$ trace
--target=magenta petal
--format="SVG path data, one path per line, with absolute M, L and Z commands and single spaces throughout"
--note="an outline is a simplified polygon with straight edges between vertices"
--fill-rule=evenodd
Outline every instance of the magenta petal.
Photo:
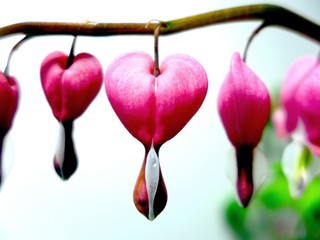
M 270 112 L 270 97 L 267 89 L 265 85 L 247 65 L 242 60 L 239 53 L 235 53 L 232 58 L 231 63 L 230 70 L 225 79 L 221 87 L 218 97 L 218 110 L 222 121 L 228 136 L 231 142 L 235 147 L 243 145 L 251 145 L 255 147 L 260 141 L 264 128 L 268 120 Z
M 3 179 L 2 158 L 3 142 L 6 135 L 10 129 L 12 125 L 14 117 L 16 113 L 18 107 L 19 93 L 19 89 L 16 81 L 14 77 L 9 76 L 5 76 L 1 71 L 0 74 L 0 186 Z
M 305 73 L 303 77 L 303 82 L 300 84 L 296 94 L 296 100 L 298 103 L 298 111 L 303 123 L 305 128 L 308 141 L 313 145 L 320 146 L 320 129 L 319 125 L 320 121 L 320 87 L 319 83 L 320 77 L 320 61 L 318 61 L 314 58 L 304 58 L 304 66 L 296 66 L 296 68 L 303 68 Z
M 4 128 L 3 129 L 8 131 L 11 127 L 14 117 L 18 107 L 19 93 L 19 89 L 16 81 L 14 77 L 8 76 L 10 77 L 6 76 L 1 72 L 0 73 L 0 128 Z
M 290 66 L 289 70 L 286 75 L 284 82 L 283 82 L 280 94 L 280 101 L 281 105 L 285 108 L 286 114 L 286 128 L 288 132 L 292 132 L 297 127 L 298 119 L 298 104 L 296 97 L 297 92 L 304 83 L 304 79 L 306 78 L 309 73 L 309 70 L 315 65 L 316 59 L 313 57 L 309 56 L 307 57 L 303 57 L 297 60 Z
M 141 52 L 135 52 L 120 56 L 112 62 L 107 71 L 104 79 L 106 92 L 109 100 L 112 106 L 122 123 L 131 134 L 146 146 L 151 144 L 155 126 L 154 120 L 155 110 L 155 78 L 152 74 L 153 68 L 153 60 L 148 54 Z
M 160 74 L 157 79 L 156 84 L 156 109 L 155 121 L 156 127 L 153 139 L 154 146 L 160 145 L 174 137 L 188 122 L 198 110 L 204 101 L 207 92 L 208 82 L 206 73 L 202 66 L 194 59 L 186 55 L 179 54 L 175 54 L 164 59 L 160 68 Z

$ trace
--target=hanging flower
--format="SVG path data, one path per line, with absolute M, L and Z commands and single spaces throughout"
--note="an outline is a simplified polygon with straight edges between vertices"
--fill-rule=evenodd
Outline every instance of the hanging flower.
M 273 121 L 277 135 L 281 138 L 291 139 L 292 141 L 286 148 L 283 153 L 282 162 L 283 169 L 288 180 L 291 193 L 294 197 L 299 197 L 303 192 L 305 188 L 314 177 L 320 173 L 320 162 L 318 158 L 320 158 L 320 110 L 320 87 L 319 83 L 320 77 L 320 61 L 314 57 L 310 56 L 302 57 L 295 61 L 289 69 L 283 83 L 280 95 L 280 106 L 273 115 Z
M 98 60 L 93 55 L 86 53 L 81 53 L 75 56 L 68 55 L 62 52 L 57 51 L 48 55 L 42 62 L 40 73 L 42 86 L 46 97 L 52 110 L 54 116 L 60 124 L 60 140 L 58 148 L 54 157 L 54 167 L 57 173 L 63 180 L 67 180 L 75 171 L 77 167 L 77 157 L 72 137 L 73 127 L 73 121 L 83 113 L 96 96 L 101 88 L 103 77 L 102 67 Z
M 129 132 L 145 146 L 145 156 L 141 170 L 136 183 L 133 196 L 135 205 L 139 212 L 150 220 L 155 219 L 165 207 L 167 200 L 167 193 L 160 167 L 159 156 L 158 158 L 160 148 L 164 143 L 178 134 L 198 110 L 202 104 L 206 95 L 208 84 L 206 72 L 200 64 L 195 60 L 188 56 L 180 54 L 172 55 L 164 59 L 160 67 L 160 74 L 155 76 L 153 72 L 154 66 L 154 61 L 151 56 L 143 52 L 135 52 L 122 55 L 113 61 L 108 68 L 104 79 L 106 92 L 109 100 L 118 117 Z
M 265 85 L 247 65 L 242 60 L 240 54 L 236 52 L 232 57 L 230 69 L 221 87 L 218 97 L 218 109 L 220 116 L 228 137 L 235 149 L 235 155 L 237 164 L 237 168 L 235 182 L 238 196 L 241 203 L 245 208 L 248 205 L 252 196 L 265 174 L 266 169 L 262 169 L 262 174 L 256 166 L 256 158 L 263 156 L 262 154 L 258 153 L 256 148 L 262 136 L 263 131 L 269 117 L 270 111 L 270 97 L 267 89 Z
M 14 77 L 10 76 L 6 76 L 4 73 L 0 72 L 0 185 L 3 179 L 2 162 L 2 154 L 3 142 L 5 137 L 12 126 L 13 120 L 17 110 L 19 97 L 19 89 L 16 81 Z

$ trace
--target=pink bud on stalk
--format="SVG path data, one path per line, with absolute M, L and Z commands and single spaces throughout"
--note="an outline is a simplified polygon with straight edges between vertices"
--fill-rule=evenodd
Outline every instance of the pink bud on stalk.
M 187 123 L 197 111 L 200 107 L 206 95 L 208 85 L 207 76 L 204 69 L 197 61 L 190 57 L 185 55 L 171 55 L 164 60 L 160 68 L 160 75 L 154 76 L 153 72 L 154 66 L 154 61 L 148 54 L 141 52 L 134 52 L 125 54 L 119 57 L 112 62 L 107 71 L 104 79 L 107 96 L 115 112 L 123 124 L 130 133 L 144 145 L 145 149 L 145 158 L 134 191 L 134 202 L 139 212 L 146 216 L 149 220 L 153 220 L 165 207 L 167 200 L 167 191 L 163 180 L 158 156 L 160 147 L 167 141 L 174 137 Z
M 77 167 L 77 158 L 72 137 L 73 125 L 73 121 L 82 114 L 97 95 L 101 87 L 103 78 L 103 73 L 101 65 L 95 57 L 86 53 L 81 53 L 74 57 L 69 67 L 68 65 L 69 56 L 59 51 L 49 54 L 42 63 L 40 73 L 42 86 L 50 106 L 55 117 L 63 127 L 62 132 L 61 144 L 54 158 L 54 167 L 59 176 L 63 179 L 67 179 L 73 174 Z
M 13 120 L 17 110 L 19 97 L 19 89 L 16 81 L 14 77 L 10 76 L 6 76 L 4 73 L 0 72 L 0 185 L 3 179 L 2 162 L 2 154 L 3 142 L 5 137 L 7 133 L 10 129 L 12 125 Z
M 254 184 L 253 171 L 254 151 L 260 140 L 269 117 L 271 104 L 269 94 L 265 85 L 247 65 L 242 60 L 239 53 L 236 52 L 232 57 L 230 69 L 221 87 L 218 98 L 218 109 L 220 116 L 228 137 L 236 151 L 237 169 L 237 180 L 236 185 L 237 191 L 241 204 L 245 207 L 249 204 L 255 188 Z

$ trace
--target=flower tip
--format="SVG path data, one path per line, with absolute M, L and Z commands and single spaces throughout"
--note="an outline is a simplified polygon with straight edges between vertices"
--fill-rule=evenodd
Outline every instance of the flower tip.
M 154 220 L 164 209 L 166 205 L 167 201 L 167 192 L 165 184 L 161 173 L 158 156 L 152 145 L 146 156 L 136 183 L 133 196 L 134 203 L 138 211 L 143 215 L 150 221 Z
M 246 175 L 243 172 L 239 177 L 237 184 L 237 189 L 238 195 L 241 205 L 245 208 L 248 206 L 252 197 L 254 189 L 253 183 L 250 183 L 247 179 Z

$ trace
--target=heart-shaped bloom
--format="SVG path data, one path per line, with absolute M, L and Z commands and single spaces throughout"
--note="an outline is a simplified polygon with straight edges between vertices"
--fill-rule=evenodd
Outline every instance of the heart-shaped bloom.
M 238 196 L 243 206 L 247 206 L 256 187 L 254 184 L 253 167 L 255 155 L 255 150 L 262 136 L 263 131 L 269 118 L 271 101 L 268 91 L 265 85 L 259 78 L 242 60 L 240 54 L 236 52 L 232 57 L 230 69 L 221 87 L 218 97 L 218 109 L 220 116 L 228 137 L 236 151 L 237 168 L 236 185 Z
M 69 56 L 62 52 L 56 51 L 47 56 L 42 63 L 40 73 L 43 90 L 55 117 L 62 126 L 60 143 L 54 159 L 54 167 L 59 176 L 63 179 L 67 179 L 75 172 L 77 165 L 77 158 L 72 137 L 73 125 L 73 121 L 82 114 L 97 95 L 101 87 L 103 79 L 103 73 L 101 64 L 95 57 L 87 53 L 81 53 L 75 56 L 70 65 L 69 60 Z
M 7 76 L 0 71 L 0 185 L 3 179 L 2 165 L 2 152 L 3 142 L 6 135 L 10 129 L 12 125 L 15 114 L 17 110 L 19 97 L 19 90 L 16 79 L 11 76 Z
M 112 62 L 107 71 L 105 77 L 105 87 L 108 98 L 114 110 L 121 121 L 128 131 L 145 146 L 145 158 L 134 191 L 134 201 L 138 210 L 149 219 L 152 220 L 164 209 L 167 199 L 167 194 L 164 182 L 162 177 L 158 155 L 161 145 L 175 136 L 187 123 L 197 111 L 200 107 L 206 95 L 208 84 L 206 72 L 203 68 L 197 61 L 190 57 L 185 55 L 172 55 L 166 58 L 162 63 L 160 69 L 160 73 L 157 77 L 153 75 L 154 62 L 151 56 L 143 52 L 134 52 L 125 54 L 119 57 Z
M 280 94 L 280 106 L 273 115 L 273 121 L 277 135 L 281 138 L 291 138 L 292 142 L 285 149 L 282 160 L 282 165 L 285 173 L 288 179 L 291 193 L 294 197 L 299 197 L 303 192 L 305 188 L 314 176 L 318 175 L 320 171 L 320 164 L 317 164 L 320 153 L 320 114 L 318 110 L 320 107 L 320 87 L 319 83 L 320 77 L 320 61 L 314 57 L 310 56 L 298 58 L 290 67 L 283 82 Z

